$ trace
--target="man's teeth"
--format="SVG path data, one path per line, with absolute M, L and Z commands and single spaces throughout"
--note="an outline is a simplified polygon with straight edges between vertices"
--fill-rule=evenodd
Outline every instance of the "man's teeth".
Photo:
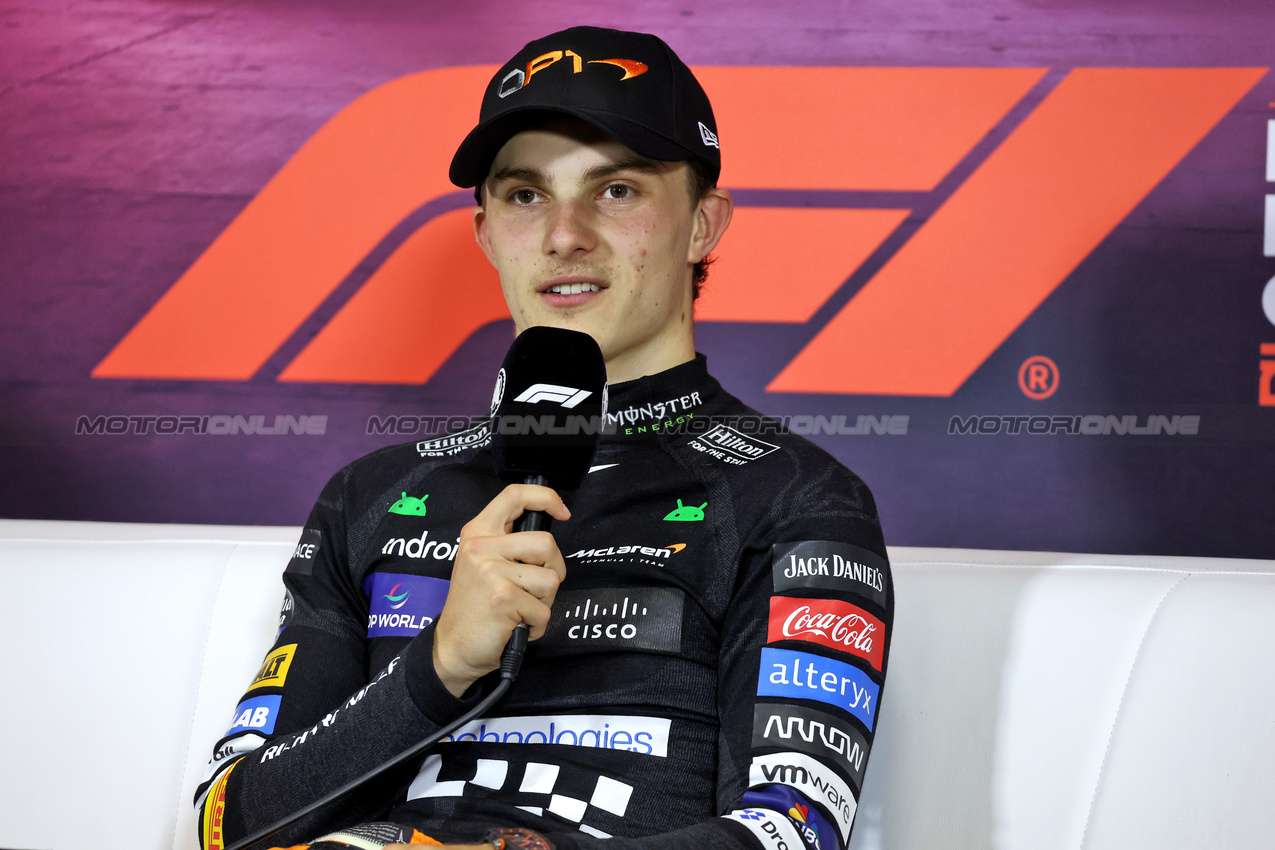
M 557 285 L 550 288 L 549 292 L 557 294 L 571 295 L 586 292 L 602 291 L 600 286 L 589 283 L 575 283 L 567 285 Z

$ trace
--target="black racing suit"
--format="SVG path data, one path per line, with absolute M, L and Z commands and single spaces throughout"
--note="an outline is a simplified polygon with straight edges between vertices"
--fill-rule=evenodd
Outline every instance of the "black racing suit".
M 545 636 L 530 645 L 520 676 L 491 715 L 464 728 L 425 757 L 262 844 L 286 846 L 362 820 L 393 820 L 444 841 L 475 841 L 489 828 L 523 826 L 546 835 L 560 848 L 625 848 L 843 848 L 847 840 L 878 713 L 892 622 L 893 590 L 874 502 L 864 483 L 820 449 L 765 419 L 722 390 L 699 359 L 610 389 L 614 433 L 603 438 L 583 486 L 564 496 L 573 517 L 551 528 L 568 566 Z M 300 807 L 412 745 L 476 704 L 491 682 L 483 679 L 459 700 L 443 688 L 432 667 L 432 623 L 443 605 L 460 529 L 501 490 L 482 426 L 452 436 L 385 448 L 342 469 L 323 490 L 284 575 L 286 591 L 279 634 L 214 754 L 197 799 L 204 850 L 229 844 Z

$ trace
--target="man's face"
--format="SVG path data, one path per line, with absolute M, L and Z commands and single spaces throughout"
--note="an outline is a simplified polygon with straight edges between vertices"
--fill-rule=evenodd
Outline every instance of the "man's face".
M 500 275 L 503 292 L 518 331 L 540 324 L 588 332 L 599 344 L 607 363 L 609 381 L 617 382 L 660 371 L 693 358 L 691 267 L 711 251 L 730 216 L 730 196 L 718 189 L 696 204 L 690 200 L 687 164 L 647 160 L 582 120 L 564 119 L 519 133 L 508 141 L 494 159 L 485 188 L 485 204 L 474 213 L 477 240 Z

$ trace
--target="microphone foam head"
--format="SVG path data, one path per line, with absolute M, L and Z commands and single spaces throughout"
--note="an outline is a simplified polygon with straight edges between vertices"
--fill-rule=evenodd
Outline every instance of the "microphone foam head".
M 604 425 L 607 390 L 605 361 L 597 344 L 589 334 L 553 327 L 530 327 L 517 336 L 506 355 L 493 399 L 492 447 L 497 473 L 505 482 L 518 483 L 533 475 L 543 475 L 554 490 L 575 490 L 586 475 Z

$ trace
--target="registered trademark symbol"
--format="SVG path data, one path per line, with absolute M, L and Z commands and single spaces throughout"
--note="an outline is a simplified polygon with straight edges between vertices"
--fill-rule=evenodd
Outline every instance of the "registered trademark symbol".
M 1047 398 L 1053 395 L 1057 389 L 1059 381 L 1059 371 L 1057 365 L 1048 357 L 1038 355 L 1029 358 L 1023 362 L 1018 371 L 1018 384 L 1023 393 L 1030 398 L 1039 400 Z

